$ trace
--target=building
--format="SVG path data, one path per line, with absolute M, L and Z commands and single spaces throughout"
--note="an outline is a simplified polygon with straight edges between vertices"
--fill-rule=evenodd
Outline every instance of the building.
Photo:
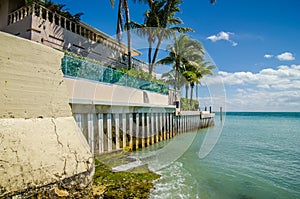
M 27 39 L 61 50 L 65 50 L 93 59 L 103 62 L 113 68 L 118 67 L 127 67 L 127 46 L 122 43 L 118 43 L 116 40 L 99 30 L 83 22 L 72 17 L 67 18 L 56 12 L 45 7 L 40 3 L 32 2 L 34 3 L 25 4 L 25 0 L 0 0 L 0 7 L 0 31 L 6 32 Z M 138 69 L 147 70 L 147 64 L 133 58 L 134 64 Z M 141 54 L 138 50 L 132 49 L 132 57 L 137 56 Z

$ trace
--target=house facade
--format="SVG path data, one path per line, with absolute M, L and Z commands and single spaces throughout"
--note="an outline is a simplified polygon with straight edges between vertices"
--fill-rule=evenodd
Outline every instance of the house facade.
M 56 12 L 54 12 L 38 3 L 25 4 L 25 0 L 0 0 L 0 7 L 0 31 L 5 32 L 43 44 L 56 49 L 69 51 L 79 55 L 100 61 L 113 68 L 122 67 L 127 67 L 127 45 L 118 42 L 113 38 L 99 30 L 81 21 L 67 18 Z M 133 59 L 133 65 L 137 67 L 137 69 L 147 71 L 147 65 L 137 59 Z M 132 49 L 132 57 L 137 56 L 141 54 L 138 50 Z

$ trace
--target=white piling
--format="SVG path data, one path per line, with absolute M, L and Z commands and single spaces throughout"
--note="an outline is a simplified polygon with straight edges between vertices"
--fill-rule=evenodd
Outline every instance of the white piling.
M 122 146 L 124 150 L 126 146 L 126 138 L 127 140 L 126 133 L 126 115 L 124 112 L 122 115 L 122 131 L 123 133 L 122 134 L 123 138 L 122 136 L 123 140 L 123 145 Z
M 103 153 L 104 151 L 104 137 L 103 122 L 103 114 L 98 114 L 98 125 L 99 141 L 99 153 Z
M 112 126 L 111 119 L 111 115 L 109 112 L 107 115 L 107 125 L 108 141 L 108 152 L 112 151 Z
M 118 114 L 114 114 L 115 122 L 115 126 L 116 140 L 116 149 L 119 150 L 120 148 L 120 140 L 119 125 L 119 114 L 117 113 Z

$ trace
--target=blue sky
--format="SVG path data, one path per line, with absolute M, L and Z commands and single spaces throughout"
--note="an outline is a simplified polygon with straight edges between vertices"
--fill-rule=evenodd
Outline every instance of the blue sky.
M 177 15 L 184 21 L 184 25 L 192 28 L 196 31 L 189 36 L 201 42 L 217 66 L 219 71 L 215 73 L 218 79 L 206 78 L 203 84 L 212 87 L 223 81 L 226 91 L 226 110 L 231 111 L 300 111 L 300 13 L 300 0 L 217 0 L 216 5 L 211 5 L 208 0 L 183 0 L 181 7 L 182 12 Z M 109 0 L 93 0 L 85 1 L 63 0 L 54 0 L 54 2 L 66 4 L 71 13 L 83 12 L 82 20 L 87 23 L 110 35 L 115 35 L 117 8 L 112 9 Z M 143 13 L 147 6 L 130 1 L 131 20 L 142 22 Z M 199 100 L 203 101 L 202 105 L 209 105 L 207 89 L 204 85 L 200 90 L 203 94 Z

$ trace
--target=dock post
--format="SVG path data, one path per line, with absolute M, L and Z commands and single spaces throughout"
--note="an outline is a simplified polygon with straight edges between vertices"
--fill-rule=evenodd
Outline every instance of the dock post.
M 151 144 L 154 144 L 154 136 L 155 132 L 154 127 L 154 113 L 151 113 Z
M 159 113 L 156 113 L 155 119 L 156 133 L 155 131 L 156 135 L 156 143 L 160 142 L 159 141 L 159 125 L 158 121 L 159 123 L 158 117 L 159 119 Z
M 173 118 L 171 113 L 167 113 L 168 120 L 167 121 L 168 127 L 168 131 L 170 135 L 170 138 L 174 137 L 173 124 Z
M 163 127 L 162 123 L 163 119 L 162 121 L 162 114 L 164 113 L 160 113 L 159 116 L 159 130 L 160 128 L 159 137 L 159 141 L 162 141 L 163 139 L 162 134 L 163 136 Z
M 223 112 L 222 107 L 220 107 L 220 119 L 222 122 L 222 116 Z
M 134 148 L 138 149 L 139 145 L 139 140 L 140 136 L 138 135 L 140 135 L 139 130 L 139 113 L 136 113 L 136 135 L 135 133 L 136 141 L 135 139 L 136 143 L 135 142 L 136 147 Z
M 167 114 L 166 116 L 167 113 L 161 113 L 163 114 L 162 117 L 162 121 L 163 127 L 162 125 L 163 132 L 163 136 L 162 134 L 163 140 L 166 140 L 167 138 L 166 139 L 167 135 L 166 137 L 167 131 L 167 120 L 166 122 L 167 118 Z
M 146 138 L 146 140 L 147 148 L 150 144 L 150 137 L 151 139 L 150 133 L 151 135 L 150 130 L 150 121 L 149 114 L 151 113 L 146 113 L 146 125 L 147 123 L 146 128 L 147 128 L 146 135 L 147 133 Z
M 99 152 L 100 154 L 104 152 L 104 137 L 103 122 L 103 114 L 98 114 L 98 125 L 99 141 Z
M 145 113 L 142 113 L 142 118 L 141 116 L 142 124 L 142 148 L 146 147 L 145 146 L 145 138 L 146 140 L 145 133 L 145 116 L 144 118 Z
M 88 114 L 88 142 L 91 148 L 91 151 L 94 155 L 94 121 L 93 121 L 94 119 L 93 114 Z
M 108 152 L 112 151 L 112 128 L 111 115 L 109 112 L 107 115 L 107 125 L 108 141 Z
M 115 126 L 116 140 L 116 150 L 119 150 L 120 148 L 120 140 L 119 125 L 119 113 L 116 113 L 115 116 Z
M 129 140 L 130 138 L 129 142 L 129 146 L 132 151 L 133 147 L 133 113 L 129 113 L 129 133 L 130 137 Z
M 127 144 L 126 143 L 127 138 L 126 133 L 126 121 L 127 123 L 126 117 L 126 113 L 123 113 L 122 116 L 122 136 L 123 140 L 122 138 L 123 142 L 122 147 L 124 150 Z

